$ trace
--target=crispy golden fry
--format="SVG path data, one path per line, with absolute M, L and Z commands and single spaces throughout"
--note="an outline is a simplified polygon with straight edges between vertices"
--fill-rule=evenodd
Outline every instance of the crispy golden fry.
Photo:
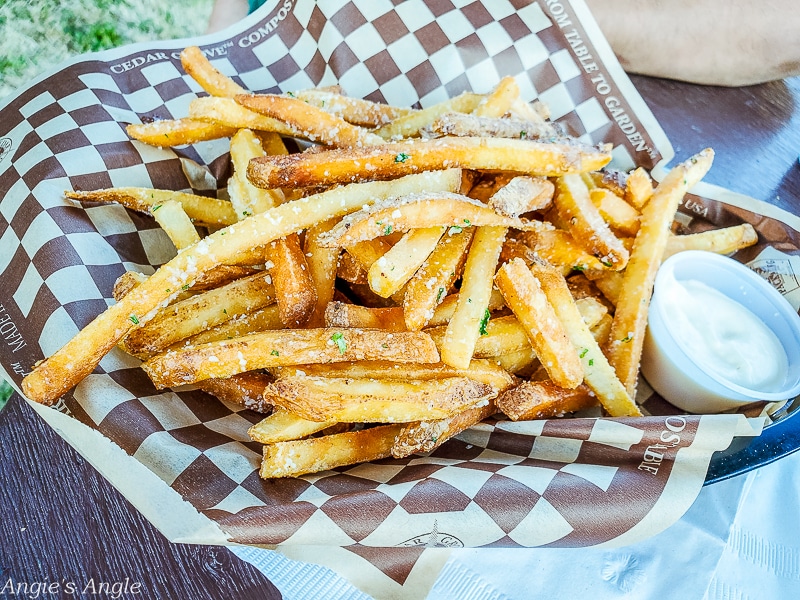
M 498 259 L 507 231 L 505 227 L 486 226 L 479 227 L 475 233 L 466 259 L 456 308 L 448 324 L 440 350 L 443 362 L 457 368 L 466 368 L 473 356 L 478 338 L 486 333 L 486 325 L 490 317 L 489 302 Z
M 209 290 L 173 304 L 161 310 L 151 319 L 139 327 L 133 329 L 124 339 L 124 348 L 130 353 L 136 356 L 148 356 L 161 352 L 176 343 L 200 332 L 205 329 L 252 312 L 275 301 L 275 293 L 268 274 L 262 272 L 217 288 Z
M 284 122 L 248 109 L 229 97 L 210 96 L 197 98 L 191 101 L 188 111 L 190 116 L 194 120 L 219 127 L 232 128 L 234 134 L 237 129 L 244 129 L 267 132 L 273 132 L 281 135 L 290 136 L 298 135 L 296 131 Z
M 494 401 L 489 400 L 485 405 L 469 408 L 458 414 L 446 419 L 418 421 L 405 426 L 397 436 L 391 450 L 392 454 L 395 458 L 403 458 L 416 453 L 430 453 L 446 441 L 475 424 L 491 416 L 498 411 Z
M 428 258 L 436 247 L 445 231 L 446 227 L 437 226 L 410 230 L 385 254 L 372 264 L 368 272 L 368 282 L 371 289 L 380 296 L 387 298 L 399 291 L 417 271 Z
M 539 363 L 538 359 L 534 350 L 528 345 L 526 348 L 513 352 L 492 357 L 491 360 L 497 362 L 495 363 L 509 373 L 523 377 L 530 376 L 531 373 Z
M 367 273 L 359 262 L 349 252 L 339 252 L 340 248 L 324 248 L 329 251 L 337 252 L 339 258 L 337 266 L 336 276 L 344 281 L 362 286 L 367 286 Z M 323 248 L 321 245 L 317 247 Z
M 476 108 L 484 96 L 477 94 L 466 92 L 455 97 L 434 105 L 395 119 L 374 132 L 385 140 L 394 140 L 418 136 L 421 131 L 442 115 L 451 112 L 470 113 Z
M 595 188 L 590 191 L 590 197 L 592 202 L 597 208 L 600 214 L 613 230 L 624 236 L 631 236 L 635 235 L 639 227 L 639 212 L 623 199 L 608 189 L 600 188 Z
M 241 405 L 248 409 L 267 414 L 272 411 L 272 404 L 265 400 L 263 393 L 266 385 L 272 381 L 271 377 L 262 373 L 252 372 L 238 374 L 228 378 L 216 379 L 208 379 L 198 383 L 198 387 L 225 402 Z
M 603 273 L 589 272 L 585 273 L 610 303 L 615 306 L 622 292 L 624 276 L 624 272 L 612 271 L 607 271 Z
M 639 167 L 631 172 L 627 178 L 624 193 L 625 200 L 636 209 L 641 212 L 646 204 L 652 196 L 654 191 L 653 183 L 648 173 L 643 168 Z
M 246 177 L 246 170 L 250 160 L 257 157 L 266 155 L 260 139 L 250 129 L 240 129 L 231 139 L 230 155 L 234 170 L 228 186 L 230 199 L 240 220 L 253 214 L 257 214 L 281 204 L 286 200 L 282 190 L 269 190 L 253 186 Z M 285 146 L 281 146 L 277 148 L 285 153 Z
M 501 215 L 477 201 L 462 195 L 453 193 L 433 192 L 429 193 L 414 194 L 376 202 L 370 206 L 347 216 L 329 232 L 320 236 L 320 245 L 349 247 L 359 242 L 413 229 L 442 226 L 456 232 L 470 226 L 489 226 L 512 227 L 523 230 L 538 230 L 547 227 L 540 221 L 526 221 Z
M 317 294 L 298 235 L 293 234 L 274 242 L 269 247 L 269 261 L 268 265 L 274 286 L 282 321 L 287 327 L 297 327 L 303 325 L 309 318 L 317 303 Z
M 585 324 L 590 329 L 599 323 L 605 316 L 609 314 L 608 309 L 605 304 L 593 297 L 585 297 L 575 299 L 575 304 Z
M 282 157 L 270 156 L 252 160 L 247 172 L 248 178 L 258 187 L 273 188 L 293 185 L 302 187 L 394 178 L 416 172 L 452 168 L 502 170 L 537 176 L 557 176 L 602 168 L 611 158 L 610 153 L 595 148 L 573 144 L 546 143 L 528 140 L 474 137 L 446 137 L 429 140 L 418 140 L 389 143 L 373 146 L 363 144 L 359 147 L 334 149 L 300 153 Z
M 601 347 L 605 347 L 608 341 L 610 335 L 613 319 L 612 314 L 608 313 L 602 317 L 599 322 L 594 325 L 591 330 L 593 336 Z
M 180 57 L 183 68 L 204 90 L 213 96 L 233 97 L 239 94 L 246 93 L 246 90 L 233 81 L 230 77 L 225 76 L 215 68 L 205 56 L 200 48 L 196 46 L 189 46 L 182 51 Z
M 630 262 L 624 272 L 622 287 L 616 306 L 610 338 L 607 348 L 607 355 L 618 376 L 632 397 L 634 398 L 653 283 L 667 245 L 673 220 L 679 204 L 686 192 L 705 175 L 712 163 L 714 154 L 711 149 L 706 149 L 672 169 L 657 187 L 653 195 L 643 209 L 640 228 L 635 240 Z
M 507 304 L 526 331 L 532 347 L 553 381 L 566 388 L 576 388 L 584 379 L 584 370 L 578 352 L 572 343 L 564 324 L 549 301 L 538 280 L 521 260 L 516 259 L 501 266 L 495 277 L 495 283 L 500 290 Z M 578 316 L 579 322 L 583 324 L 582 318 Z
M 306 438 L 315 433 L 336 425 L 336 422 L 312 421 L 305 419 L 283 409 L 277 409 L 264 419 L 248 429 L 248 434 L 253 441 L 268 444 Z
M 391 249 L 392 245 L 386 238 L 375 238 L 374 239 L 364 240 L 355 244 L 350 245 L 345 248 L 345 253 L 351 256 L 364 271 L 368 271 L 371 266 Z M 321 240 L 317 243 L 323 243 Z
M 497 394 L 490 386 L 464 377 L 445 377 L 438 379 L 400 381 L 373 379 L 331 378 L 305 375 L 282 377 L 265 387 L 265 397 L 275 404 L 305 419 L 311 420 L 356 423 L 405 423 L 418 420 L 448 418 Z
M 535 263 L 531 268 L 531 273 L 539 282 L 549 303 L 553 308 L 582 364 L 584 383 L 591 388 L 609 415 L 613 417 L 630 416 L 641 416 L 641 412 L 626 390 L 597 343 L 579 308 L 574 301 L 565 280 L 561 274 L 551 267 Z M 547 363 L 541 359 L 542 364 L 547 368 Z M 551 376 L 552 381 L 559 383 L 555 378 Z
M 452 113 L 447 113 L 436 119 L 430 126 L 431 133 L 442 135 L 449 135 L 463 137 L 470 137 L 475 136 L 501 138 L 537 140 L 554 142 L 563 140 L 565 136 L 555 124 L 538 121 L 526 120 L 518 118 L 494 118 L 478 116 L 474 114 Z
M 543 230 L 532 232 L 517 232 L 517 239 L 524 241 L 532 250 L 534 255 L 559 268 L 565 276 L 575 271 L 582 272 L 588 275 L 592 273 L 603 274 L 609 271 L 598 258 L 589 253 L 583 245 L 578 244 L 568 231 L 561 229 Z M 523 254 L 522 258 L 528 262 L 527 258 Z
M 389 105 L 352 97 L 332 91 L 317 88 L 297 92 L 293 94 L 299 99 L 343 119 L 349 123 L 368 128 L 376 128 L 387 124 L 398 118 L 415 113 L 414 109 Z
M 142 283 L 147 280 L 148 275 L 133 271 L 125 271 L 115 282 L 112 294 L 116 302 L 118 302 L 133 289 Z
M 446 377 L 465 377 L 487 385 L 498 393 L 515 385 L 515 378 L 491 360 L 477 359 L 471 361 L 467 369 L 457 369 L 441 363 L 431 364 L 407 363 L 399 363 L 387 361 L 367 361 L 293 366 L 276 369 L 277 374 L 281 376 L 294 376 L 302 374 L 310 376 L 334 378 L 367 379 L 379 379 L 397 381 L 440 379 Z
M 316 301 L 312 311 L 306 323 L 308 327 L 324 327 L 326 306 L 334 299 L 335 285 L 339 265 L 340 249 L 336 248 L 324 248 L 317 243 L 319 234 L 330 230 L 339 220 L 332 219 L 309 228 L 304 239 L 304 250 L 309 275 L 316 294 Z
M 119 187 L 90 191 L 65 191 L 65 197 L 83 202 L 117 203 L 135 211 L 151 214 L 165 202 L 172 200 L 180 203 L 186 213 L 193 222 L 200 225 L 229 225 L 237 221 L 237 217 L 230 202 L 204 196 L 167 190 L 160 190 L 137 187 Z
M 437 173 L 424 173 L 388 183 L 376 182 L 355 186 L 344 186 L 287 203 L 215 233 L 180 253 L 122 299 L 102 313 L 51 356 L 38 364 L 23 380 L 22 388 L 28 398 L 49 405 L 93 371 L 101 359 L 139 322 L 139 315 L 147 315 L 186 285 L 191 286 L 198 274 L 249 252 L 254 248 L 331 218 L 344 215 L 375 199 L 398 193 L 405 194 L 425 189 L 458 189 L 461 184 L 460 170 L 453 170 Z
M 214 377 L 226 377 L 246 371 L 286 365 L 361 360 L 394 360 L 398 362 L 412 362 L 433 363 L 439 362 L 439 354 L 432 339 L 423 332 L 388 332 L 377 330 L 324 328 L 320 329 L 289 329 L 260 332 L 228 340 L 169 350 L 146 361 L 142 366 L 158 389 L 195 382 Z
M 263 458 L 259 473 L 262 478 L 266 479 L 298 476 L 304 474 L 320 472 L 347 465 L 381 459 L 391 456 L 391 448 L 395 439 L 403 425 L 383 425 L 365 429 L 301 440 L 294 440 L 265 445 Z
M 573 389 L 563 388 L 550 381 L 523 381 L 517 386 L 503 393 L 496 401 L 497 408 L 513 421 L 542 419 L 563 416 L 569 413 L 596 406 L 598 401 L 591 390 L 587 385 L 581 385 Z
M 407 284 L 403 298 L 403 311 L 406 328 L 411 331 L 419 330 L 426 326 L 434 316 L 437 307 L 446 296 L 460 274 L 475 228 L 469 228 L 457 231 L 452 229 L 442 238 L 435 249 Z
M 452 294 L 445 297 L 435 309 L 433 315 L 427 323 L 427 327 L 438 327 L 446 324 L 450 321 L 458 303 L 458 294 Z M 488 307 L 490 312 L 498 310 L 506 306 L 502 297 L 499 291 L 493 288 L 490 297 Z
M 530 348 L 530 343 L 528 339 L 526 330 L 514 316 L 509 315 L 489 319 L 485 324 L 484 328 L 485 334 L 481 334 L 475 342 L 473 353 L 473 358 L 492 358 L 517 352 Z M 431 336 L 441 353 L 446 346 L 445 336 L 447 329 L 446 324 L 422 330 Z
M 314 142 L 337 147 L 359 147 L 373 145 L 382 145 L 386 142 L 380 137 L 363 128 L 351 124 L 343 119 L 296 98 L 285 96 L 266 94 L 243 94 L 236 96 L 236 102 L 248 109 L 284 122 L 300 136 Z M 301 183 L 296 183 L 302 187 Z
M 685 235 L 670 235 L 663 257 L 664 260 L 675 253 L 687 250 L 703 250 L 723 254 L 729 254 L 758 242 L 758 233 L 748 222 L 740 225 Z
M 156 120 L 146 123 L 134 123 L 126 125 L 126 132 L 131 138 L 156 147 L 172 147 L 229 137 L 235 134 L 236 129 L 227 125 L 193 118 Z
M 204 330 L 180 342 L 171 349 L 177 349 L 186 345 L 197 346 L 206 343 L 232 339 L 253 333 L 270 330 L 282 329 L 284 326 L 280 318 L 280 314 L 277 305 L 273 303 L 265 306 L 250 313 L 231 319 L 213 327 Z
M 324 315 L 324 320 L 327 327 L 359 328 L 370 329 L 379 329 L 387 331 L 406 331 L 402 308 L 398 307 L 372 308 L 335 301 L 331 301 L 327 306 Z
M 509 112 L 514 103 L 519 97 L 519 87 L 512 76 L 507 76 L 502 78 L 492 91 L 484 98 L 480 102 L 473 112 L 475 115 L 483 117 L 498 118 L 503 116 Z
M 622 243 L 611 231 L 590 198 L 589 191 L 580 175 L 566 175 L 557 179 L 554 204 L 559 217 L 576 241 L 610 268 L 617 270 L 624 268 L 629 258 L 629 253 Z
M 181 250 L 200 240 L 200 236 L 180 203 L 174 200 L 168 200 L 150 210 L 152 215 L 174 244 L 177 250 Z
M 548 207 L 552 201 L 555 190 L 554 184 L 546 178 L 539 177 L 519 176 L 512 179 L 493 194 L 489 200 L 489 206 L 499 213 L 511 217 L 518 217 L 524 213 L 544 209 Z

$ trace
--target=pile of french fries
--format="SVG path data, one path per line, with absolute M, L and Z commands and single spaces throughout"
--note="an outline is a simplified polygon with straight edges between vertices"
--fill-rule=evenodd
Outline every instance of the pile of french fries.
M 248 434 L 263 445 L 262 478 L 291 477 L 370 460 L 429 452 L 470 426 L 495 415 L 515 420 L 554 417 L 597 406 L 613 418 L 642 415 L 634 396 L 654 274 L 665 256 L 684 249 L 706 249 L 727 254 L 757 241 L 749 224 L 691 235 L 676 235 L 670 230 L 682 196 L 709 170 L 714 153 L 707 149 L 674 168 L 657 187 L 642 168 L 626 173 L 603 169 L 611 159 L 610 148 L 581 145 L 549 120 L 545 106 L 523 102 L 513 78 L 505 78 L 488 94 L 466 93 L 426 109 L 401 108 L 349 97 L 339 88 L 320 88 L 289 94 L 252 94 L 216 70 L 195 46 L 182 52 L 183 67 L 209 94 L 192 101 L 187 118 L 128 125 L 131 138 L 163 148 L 229 137 L 232 174 L 220 199 L 167 190 L 131 188 L 65 192 L 81 202 L 115 202 L 153 216 L 174 243 L 178 255 L 148 276 L 129 271 L 115 285 L 115 303 L 23 380 L 23 389 L 30 399 L 50 404 L 90 373 L 107 352 L 117 345 L 137 358 L 158 389 L 192 384 L 219 398 L 267 414 Z M 309 143 L 306 150 L 288 153 L 288 138 Z

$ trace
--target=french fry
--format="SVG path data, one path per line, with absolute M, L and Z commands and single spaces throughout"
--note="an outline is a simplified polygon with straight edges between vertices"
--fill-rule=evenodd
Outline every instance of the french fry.
M 327 327 L 359 328 L 370 329 L 379 329 L 387 331 L 405 331 L 406 329 L 403 315 L 403 311 L 400 307 L 372 308 L 335 301 L 331 301 L 325 308 L 324 321 Z
M 157 147 L 171 147 L 192 144 L 200 142 L 230 137 L 236 133 L 236 129 L 224 124 L 186 117 L 188 118 L 157 120 L 145 123 L 134 123 L 126 125 L 126 133 L 133 139 Z
M 301 246 L 298 234 L 293 234 L 269 244 L 269 269 L 271 273 L 282 321 L 287 327 L 297 327 L 303 325 L 309 318 L 317 303 L 317 291 L 314 286 L 310 270 L 307 265 L 306 257 Z
M 591 390 L 586 384 L 570 389 L 559 386 L 550 381 L 523 381 L 517 386 L 503 393 L 496 401 L 497 408 L 513 421 L 542 419 L 563 416 L 569 413 L 596 406 L 598 402 Z
M 192 119 L 210 125 L 232 129 L 234 134 L 238 129 L 246 129 L 256 131 L 273 132 L 281 135 L 290 136 L 298 135 L 296 131 L 284 122 L 248 109 L 229 97 L 208 96 L 194 99 L 189 105 L 188 113 Z
M 622 243 L 611 231 L 590 198 L 588 189 L 580 175 L 565 175 L 557 179 L 554 204 L 559 217 L 566 225 L 574 239 L 592 254 L 599 258 L 603 263 L 616 270 L 624 268 L 629 258 L 629 253 Z
M 229 225 L 237 221 L 237 217 L 230 202 L 214 198 L 181 192 L 135 187 L 119 187 L 92 191 L 65 191 L 65 197 L 83 202 L 117 203 L 137 212 L 151 214 L 167 201 L 175 201 L 179 203 L 192 221 L 199 225 Z
M 270 304 L 247 314 L 226 321 L 218 325 L 206 329 L 178 343 L 184 346 L 188 345 L 195 346 L 212 342 L 227 340 L 262 331 L 282 329 L 283 325 L 278 308 L 276 304 Z M 181 347 L 176 344 L 175 348 Z
M 434 310 L 433 315 L 427 323 L 427 327 L 438 327 L 446 324 L 450 321 L 458 303 L 458 294 L 450 294 L 444 298 L 438 306 Z M 491 312 L 501 309 L 506 305 L 499 291 L 493 288 L 489 299 L 489 303 L 487 307 Z
M 303 474 L 320 472 L 351 464 L 372 461 L 391 456 L 391 448 L 397 435 L 400 431 L 403 425 L 383 425 L 365 429 L 313 438 L 281 442 L 265 445 L 259 475 L 265 479 L 288 477 L 296 477 Z
M 359 242 L 413 229 L 442 226 L 459 230 L 474 226 L 498 226 L 507 228 L 512 227 L 523 230 L 538 230 L 545 227 L 540 221 L 525 221 L 500 215 L 476 200 L 454 193 L 432 192 L 434 193 L 413 194 L 383 201 L 378 201 L 371 206 L 349 215 L 326 234 L 320 236 L 320 245 L 349 247 Z
M 495 277 L 495 283 L 500 290 L 507 304 L 525 329 L 531 344 L 541 362 L 554 382 L 566 388 L 575 388 L 583 381 L 584 371 L 578 352 L 573 345 L 565 328 L 538 281 L 522 260 L 516 259 L 501 266 Z M 579 315 L 578 320 L 583 323 L 582 319 Z
M 305 376 L 281 377 L 274 382 L 267 384 L 264 394 L 274 404 L 308 420 L 356 423 L 404 423 L 430 418 L 434 419 L 447 418 L 497 395 L 490 386 L 464 377 L 445 377 L 437 379 L 399 381 L 395 380 L 341 378 Z
M 270 188 L 294 185 L 301 187 L 389 179 L 417 172 L 452 168 L 502 170 L 537 176 L 556 176 L 599 169 L 609 162 L 611 154 L 600 149 L 572 144 L 547 143 L 528 140 L 478 137 L 447 137 L 428 140 L 418 140 L 371 145 L 362 142 L 359 147 L 339 148 L 294 154 L 287 156 L 268 156 L 252 160 L 247 172 L 248 178 L 259 187 Z
M 658 186 L 642 211 L 640 228 L 635 240 L 630 261 L 624 273 L 621 291 L 617 300 L 610 338 L 606 351 L 609 361 L 632 398 L 634 398 L 649 308 L 649 302 L 656 273 L 661 262 L 669 239 L 670 227 L 680 202 L 687 191 L 704 176 L 712 164 L 714 154 L 711 149 L 706 149 L 670 170 Z
M 420 421 L 407 424 L 397 436 L 391 450 L 392 454 L 395 458 L 402 458 L 415 454 L 432 452 L 444 442 L 479 422 L 491 416 L 498 411 L 494 401 L 489 400 L 485 405 L 473 407 L 446 419 Z
M 525 348 L 511 353 L 494 356 L 490 359 L 509 373 L 521 376 L 529 376 L 535 367 L 539 364 L 535 351 L 529 345 Z
M 339 265 L 340 249 L 336 248 L 324 248 L 317 243 L 319 234 L 330 230 L 336 223 L 338 219 L 332 219 L 310 227 L 304 239 L 304 251 L 309 276 L 316 294 L 316 301 L 306 323 L 310 327 L 320 327 L 324 325 L 326 308 L 333 299 L 335 292 L 335 284 Z
M 302 439 L 333 426 L 337 422 L 315 421 L 307 420 L 283 409 L 276 409 L 271 414 L 248 429 L 248 434 L 253 441 L 265 444 L 273 444 L 278 442 Z
M 624 200 L 608 189 L 600 188 L 590 189 L 590 197 L 592 202 L 597 208 L 600 214 L 603 218 L 611 227 L 615 231 L 621 235 L 630 236 L 634 236 L 638 230 L 639 224 L 639 212 Z
M 406 328 L 411 331 L 419 330 L 426 326 L 434 316 L 437 307 L 444 299 L 460 274 L 475 228 L 462 229 L 458 231 L 452 228 L 441 240 L 429 257 L 421 266 L 407 284 L 403 298 L 403 311 Z
M 643 168 L 639 167 L 631 172 L 627 178 L 624 193 L 625 200 L 636 209 L 641 212 L 646 204 L 652 196 L 654 192 L 653 183 L 650 177 Z
M 372 265 L 368 271 L 368 282 L 371 289 L 380 296 L 387 298 L 399 291 L 417 271 L 434 250 L 445 231 L 445 227 L 437 226 L 410 230 L 388 251 L 376 261 Z
M 663 256 L 663 260 L 676 253 L 686 250 L 703 250 L 723 254 L 729 254 L 757 243 L 758 235 L 753 226 L 748 223 L 739 225 L 704 231 L 699 233 L 684 235 L 669 235 L 667 246 Z
M 534 277 L 538 280 L 549 303 L 553 308 L 582 364 L 583 370 L 583 381 L 595 394 L 609 415 L 613 417 L 628 416 L 641 416 L 641 412 L 620 381 L 597 342 L 573 298 L 562 275 L 551 267 L 537 263 L 532 266 L 530 270 Z M 541 360 L 544 367 L 548 366 L 545 360 Z M 551 374 L 551 380 L 558 382 Z
M 495 211 L 510 217 L 518 217 L 524 213 L 543 209 L 549 206 L 553 199 L 555 188 L 554 184 L 547 179 L 539 177 L 518 176 L 512 179 L 493 194 L 489 200 L 489 204 Z
M 477 359 L 472 361 L 466 369 L 457 369 L 441 363 L 431 364 L 409 363 L 401 363 L 386 361 L 368 361 L 322 364 L 316 364 L 282 367 L 275 371 L 281 376 L 293 376 L 301 374 L 312 376 L 332 378 L 377 379 L 399 381 L 440 379 L 446 377 L 465 377 L 487 385 L 497 392 L 503 391 L 515 385 L 515 379 L 499 366 L 490 360 Z
M 513 118 L 495 118 L 459 113 L 447 113 L 436 119 L 430 126 L 431 133 L 442 135 L 449 135 L 461 137 L 470 137 L 475 136 L 501 138 L 549 141 L 553 142 L 562 140 L 566 137 L 554 124 L 541 121 Z
M 343 119 L 349 123 L 368 128 L 376 128 L 387 124 L 398 118 L 415 113 L 415 109 L 389 105 L 352 97 L 332 91 L 317 88 L 299 91 L 294 94 L 297 98 L 303 101 Z
M 581 272 L 587 274 L 604 274 L 610 270 L 598 258 L 593 255 L 582 245 L 577 243 L 569 231 L 562 229 L 549 229 L 544 229 L 534 232 L 517 232 L 517 239 L 523 241 L 533 251 L 533 255 L 538 257 L 559 268 L 565 276 L 573 272 Z M 524 255 L 522 258 L 529 262 Z
M 268 413 L 272 411 L 272 404 L 265 400 L 263 393 L 266 386 L 272 379 L 263 373 L 249 372 L 235 375 L 229 378 L 215 379 L 208 379 L 198 383 L 198 387 L 225 402 L 241 405 L 248 409 L 263 413 Z
M 192 222 L 179 202 L 174 200 L 168 200 L 150 210 L 152 215 L 174 244 L 177 250 L 181 250 L 199 241 L 200 237 Z
M 212 289 L 173 304 L 163 309 L 147 322 L 132 330 L 124 339 L 124 348 L 130 353 L 137 356 L 147 356 L 158 353 L 174 344 L 206 329 L 247 314 L 275 301 L 274 289 L 266 272 L 261 272 L 218 288 Z
M 185 48 L 180 55 L 182 65 L 185 71 L 207 92 L 213 96 L 232 97 L 247 92 L 229 77 L 224 75 L 213 66 L 198 46 L 190 46 Z
M 483 98 L 483 96 L 469 92 L 465 92 L 457 96 L 434 105 L 395 119 L 375 131 L 376 135 L 387 141 L 413 137 L 417 135 L 441 115 L 452 112 L 469 113 L 475 109 Z
M 473 112 L 476 116 L 499 118 L 508 113 L 514 103 L 519 97 L 519 87 L 512 76 L 507 76 L 502 78 L 492 91 L 483 98 Z
M 475 353 L 475 346 L 479 337 L 486 333 L 486 325 L 490 317 L 489 304 L 493 280 L 499 256 L 507 231 L 505 227 L 487 226 L 478 228 L 474 235 L 466 260 L 456 308 L 447 326 L 441 348 L 442 362 L 457 368 L 466 368 Z
M 384 140 L 368 130 L 351 124 L 343 119 L 296 98 L 269 94 L 240 94 L 235 97 L 236 102 L 250 110 L 276 119 L 285 123 L 300 136 L 314 142 L 337 147 L 358 147 L 385 144 Z
M 158 389 L 191 383 L 214 377 L 226 377 L 246 371 L 296 364 L 361 360 L 394 360 L 398 362 L 412 362 L 433 363 L 439 362 L 439 354 L 432 339 L 423 332 L 388 332 L 377 330 L 323 328 L 325 329 L 289 329 L 259 332 L 228 340 L 203 344 L 199 346 L 172 349 L 148 359 L 142 366 Z
M 460 170 L 453 170 L 437 173 L 424 173 L 391 182 L 374 182 L 358 186 L 344 186 L 287 203 L 235 225 L 236 236 L 230 227 L 216 232 L 187 249 L 160 268 L 144 282 L 132 290 L 119 302 L 108 308 L 53 354 L 40 363 L 23 379 L 22 388 L 28 398 L 49 405 L 87 376 L 107 353 L 139 322 L 139 315 L 146 315 L 187 285 L 191 286 L 197 273 L 205 271 L 251 249 L 333 217 L 341 216 L 360 207 L 366 202 L 395 193 L 410 193 L 424 189 L 458 189 L 461 183 Z

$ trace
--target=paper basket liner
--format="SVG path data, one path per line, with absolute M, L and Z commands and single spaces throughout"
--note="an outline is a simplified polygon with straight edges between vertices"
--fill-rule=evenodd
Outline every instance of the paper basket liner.
M 128 269 L 148 273 L 174 255 L 174 248 L 152 219 L 113 205 L 78 205 L 63 198 L 63 191 L 137 185 L 214 195 L 230 173 L 227 139 L 172 149 L 156 149 L 128 139 L 124 124 L 186 115 L 190 100 L 205 93 L 182 71 L 178 54 L 184 46 L 198 42 L 216 67 L 252 92 L 278 92 L 338 83 L 351 95 L 399 105 L 426 106 L 467 90 L 486 92 L 504 75 L 515 75 L 525 100 L 540 99 L 548 104 L 554 118 L 585 142 L 614 142 L 615 165 L 652 167 L 673 157 L 669 142 L 620 68 L 582 2 L 484 1 L 275 1 L 221 36 L 127 47 L 75 60 L 18 92 L 0 111 L 0 364 L 16 388 L 36 361 L 53 353 L 111 303 L 113 282 Z M 712 452 L 726 448 L 735 435 L 757 435 L 760 427 L 739 416 L 681 417 L 656 397 L 644 406 L 652 416 L 639 419 L 570 419 L 526 423 L 490 422 L 471 429 L 427 456 L 363 464 L 296 479 L 264 481 L 257 476 L 261 446 L 248 440 L 247 428 L 262 417 L 194 390 L 157 392 L 136 361 L 116 349 L 55 408 L 103 434 L 224 530 L 232 541 L 251 544 L 303 544 L 342 546 L 366 556 L 370 547 L 445 546 L 587 546 L 646 537 L 676 521 L 698 493 Z M 793 216 L 773 211 L 763 217 L 762 204 L 744 198 L 737 206 L 706 197 L 688 196 L 680 220 L 686 232 L 750 221 L 761 233 L 759 245 L 740 254 L 749 261 L 767 247 L 796 254 L 798 235 Z

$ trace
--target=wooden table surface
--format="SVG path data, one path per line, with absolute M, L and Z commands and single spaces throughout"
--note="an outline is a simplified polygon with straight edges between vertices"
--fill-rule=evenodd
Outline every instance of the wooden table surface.
M 8 581 L 23 582 L 72 583 L 80 588 L 93 582 L 140 584 L 138 595 L 125 594 L 125 598 L 280 598 L 277 589 L 253 567 L 234 556 L 226 548 L 170 544 L 126 500 L 32 411 L 19 397 L 14 395 L 0 417 L 0 587 Z M 705 180 L 800 213 L 800 107 L 800 78 L 737 89 L 704 87 L 642 77 L 632 79 L 670 138 L 679 161 L 710 145 L 716 152 L 715 164 Z

